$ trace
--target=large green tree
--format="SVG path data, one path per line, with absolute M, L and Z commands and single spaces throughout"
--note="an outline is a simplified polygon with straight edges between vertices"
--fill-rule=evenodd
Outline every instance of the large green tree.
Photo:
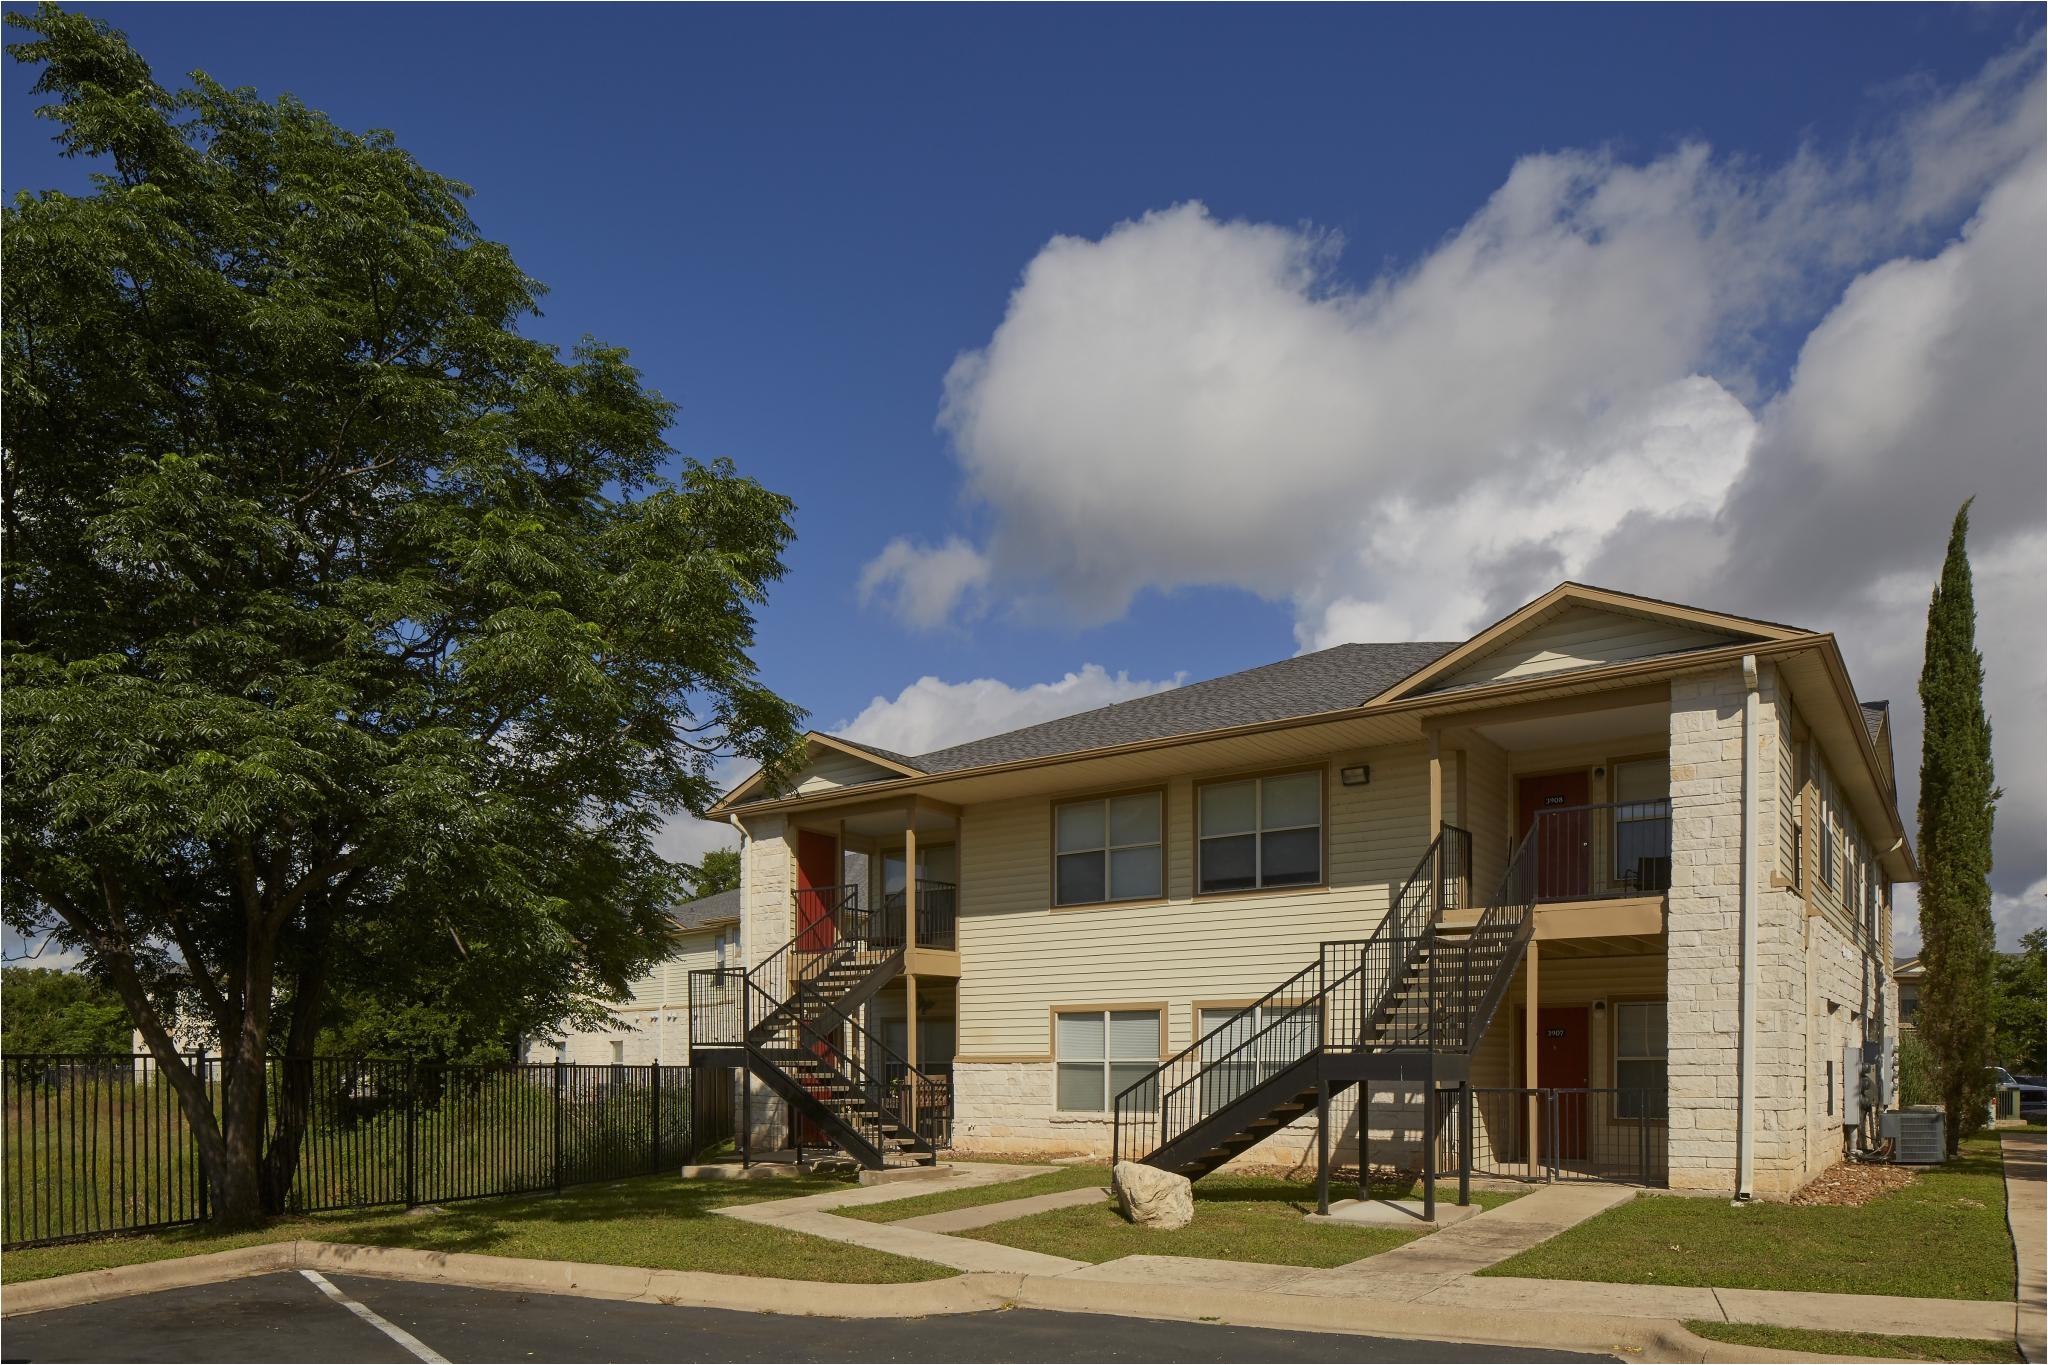
M 487 1017 L 593 1020 L 658 953 L 681 878 L 650 841 L 668 814 L 709 804 L 715 762 L 736 754 L 781 770 L 800 717 L 757 681 L 750 655 L 755 609 L 781 571 L 792 505 L 721 463 L 678 462 L 662 437 L 673 411 L 614 347 L 587 341 L 568 355 L 523 333 L 542 291 L 469 217 L 467 187 L 423 168 L 385 132 L 351 133 L 295 100 L 224 87 L 202 74 L 169 90 L 119 32 L 48 5 L 10 17 L 63 152 L 94 163 L 92 193 L 22 196 L 4 211 L 4 867 L 5 916 L 26 934 L 51 933 L 117 993 L 184 1102 L 221 1222 L 242 1224 L 281 1207 L 297 1157 L 305 1080 L 266 1093 L 266 1056 L 308 1057 L 336 992 L 485 1001 Z M 194 1022 L 217 1042 L 224 1084 L 217 1112 L 171 1034 Z
M 1927 1049 L 1933 1084 L 1947 1110 L 1950 1153 L 1965 1133 L 1981 1125 L 1991 1089 L 1986 1069 L 1992 1059 L 1995 932 L 1990 907 L 1993 817 L 1998 793 L 1994 785 L 1990 725 L 1983 702 L 1983 665 L 1976 643 L 1972 575 L 1967 553 L 1968 501 L 1955 516 L 1940 580 L 1930 602 L 1919 694 L 1925 715 L 1919 801 L 1921 957 L 1926 969 L 1917 1024 Z
M 44 967 L 8 966 L 0 970 L 0 1052 L 10 1056 L 25 1054 L 102 1054 L 131 1052 L 130 1023 L 119 999 L 104 984 L 78 972 Z
M 2019 953 L 1999 954 L 1994 973 L 1994 1054 L 1998 1062 L 2014 1073 L 2040 1075 L 2048 1064 L 2048 930 L 2037 926 L 2022 936 Z

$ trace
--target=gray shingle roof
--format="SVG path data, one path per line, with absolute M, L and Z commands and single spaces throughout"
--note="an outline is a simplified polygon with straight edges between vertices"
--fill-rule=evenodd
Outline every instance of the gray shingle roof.
M 740 892 L 736 889 L 717 893 L 685 904 L 671 911 L 671 917 L 681 930 L 701 929 L 724 921 L 737 920 L 740 912 Z
M 895 756 L 920 772 L 941 774 L 1009 762 L 1076 754 L 1103 748 L 1334 711 L 1360 705 L 1458 646 L 1459 642 L 1404 642 L 1381 644 L 1347 644 L 912 757 Z
M 1859 702 L 1866 729 L 1873 743 L 1879 739 L 1889 711 L 1889 700 Z

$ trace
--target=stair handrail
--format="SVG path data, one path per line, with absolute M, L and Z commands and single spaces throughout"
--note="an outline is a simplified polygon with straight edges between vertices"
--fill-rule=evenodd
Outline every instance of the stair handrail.
M 838 1115 L 878 1152 L 885 1150 L 887 1123 L 917 1139 L 930 1153 L 950 1143 L 951 1108 L 926 1101 L 924 1097 L 942 1095 L 947 1088 L 910 1064 L 852 1017 L 833 1012 L 831 1025 L 822 1028 L 816 1020 L 777 1007 L 778 1003 L 757 985 L 749 981 L 752 1003 L 773 1007 L 773 1023 L 749 1033 L 748 1049 L 760 1055 L 774 1035 L 781 1034 L 787 1046 L 806 1051 L 814 1044 L 825 1044 L 830 1054 L 812 1053 L 856 1088 L 877 1116 L 858 1125 L 845 1115 Z M 884 1067 L 900 1069 L 906 1080 L 895 1088 L 910 1095 L 909 1113 L 889 1100 L 890 1083 L 886 1074 L 877 1076 L 866 1060 L 871 1053 L 880 1055 Z M 840 1047 L 831 1035 L 846 1030 L 846 1046 Z M 763 1061 L 773 1065 L 773 1059 L 762 1056 Z
M 1469 1050 L 1493 1014 L 1520 959 L 1514 947 L 1532 934 L 1539 887 L 1535 869 L 1538 840 L 1534 823 L 1515 849 L 1486 908 L 1472 925 L 1431 929 L 1436 953 L 1458 952 L 1463 960 L 1459 978 L 1460 1016 L 1460 1050 Z M 1472 956 L 1493 939 L 1502 941 L 1501 958 L 1476 998 L 1472 996 L 1469 968 Z M 1437 990 L 1431 987 L 1431 1014 L 1434 1019 L 1438 1007 Z

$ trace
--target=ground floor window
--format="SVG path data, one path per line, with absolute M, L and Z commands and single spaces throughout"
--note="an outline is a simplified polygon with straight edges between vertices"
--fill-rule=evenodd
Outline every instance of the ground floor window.
M 1662 1120 L 1668 1119 L 1666 1006 L 1664 1002 L 1629 1002 L 1615 1005 L 1615 1085 L 1619 1091 L 1615 1113 L 1618 1118 Z
M 1212 1113 L 1313 1051 L 1320 1041 L 1320 1007 L 1312 1002 L 1292 1005 L 1267 1005 L 1248 1010 L 1232 1008 L 1203 1008 L 1197 1021 L 1204 1070 L 1201 1077 L 1203 1113 Z
M 1057 1013 L 1056 1022 L 1057 1107 L 1060 1111 L 1101 1113 L 1109 1111 L 1116 1096 L 1158 1068 L 1161 1052 L 1161 1016 L 1159 1010 L 1088 1010 Z M 1157 1100 L 1143 1099 L 1148 1107 Z

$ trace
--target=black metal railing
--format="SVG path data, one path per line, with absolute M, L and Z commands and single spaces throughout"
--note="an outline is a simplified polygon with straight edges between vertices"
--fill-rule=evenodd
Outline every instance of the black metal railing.
M 1476 1045 L 1503 996 L 1534 922 L 1530 842 L 1524 842 L 1476 923 L 1445 927 L 1444 914 L 1471 906 L 1471 835 L 1461 828 L 1444 825 L 1370 938 L 1322 943 L 1316 961 L 1118 1094 L 1112 1105 L 1112 1149 L 1115 1160 L 1141 1160 L 1177 1141 L 1237 1100 L 1322 1050 L 1338 1054 L 1402 1050 L 1468 1054 Z
M 738 1046 L 744 1039 L 743 1006 L 746 972 L 737 966 L 690 971 L 688 978 L 689 1040 L 691 1047 Z
M 1660 1186 L 1668 1181 L 1668 1125 L 1665 1093 L 1659 1090 L 1600 1088 L 1474 1088 L 1473 1095 L 1471 1174 L 1499 1178 L 1541 1181 L 1598 1181 Z M 1459 1123 L 1446 1122 L 1438 1136 L 1442 1165 L 1450 1169 L 1459 1165 Z M 1441 1113 L 1455 1113 L 1455 1091 L 1445 1090 Z
M 957 888 L 951 883 L 920 879 L 918 884 L 915 947 L 952 950 L 957 949 Z M 885 893 L 882 902 L 884 914 L 900 940 L 905 906 L 905 893 L 900 890 Z
M 732 1134 L 731 1072 L 675 1066 L 536 1064 L 465 1066 L 354 1058 L 273 1059 L 265 1075 L 268 1142 L 296 1133 L 299 1146 L 283 1208 L 294 1213 L 430 1203 L 513 1194 L 655 1173 Z M 199 1148 L 175 1093 L 148 1053 L 105 1056 L 10 1056 L 0 1060 L 5 1106 L 4 1192 L 0 1199 L 7 1248 L 204 1222 L 208 1199 Z M 195 1053 L 191 1063 L 215 1105 L 221 1090 L 217 1063 Z
M 747 996 L 748 1022 L 746 1046 L 802 1088 L 857 1139 L 879 1154 L 893 1150 L 892 1137 L 912 1135 L 929 1151 L 951 1144 L 950 1083 L 939 1083 L 918 1071 L 849 1015 L 792 1008 L 792 1002 L 778 1001 L 749 981 Z
M 1540 903 L 1662 894 L 1669 889 L 1671 868 L 1671 805 L 1667 799 L 1539 810 L 1527 836 L 1535 850 L 1535 892 Z

